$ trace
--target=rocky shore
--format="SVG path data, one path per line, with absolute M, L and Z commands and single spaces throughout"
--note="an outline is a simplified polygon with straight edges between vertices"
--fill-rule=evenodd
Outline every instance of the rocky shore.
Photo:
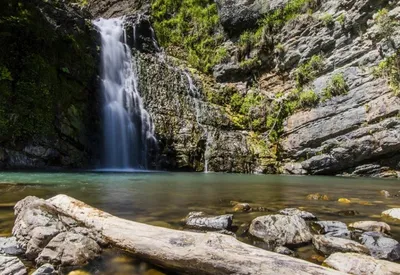
M 123 220 L 64 195 L 59 195 L 47 200 L 31 197 L 26 198 L 15 205 L 15 224 L 12 232 L 14 236 L 0 238 L 0 275 L 27 274 L 26 262 L 31 271 L 35 267 L 34 275 L 91 274 L 89 273 L 76 273 L 100 258 L 111 247 L 122 250 L 164 269 L 166 273 L 173 271 L 180 273 L 207 274 L 281 274 L 288 272 L 326 274 L 398 274 L 400 267 L 400 243 L 391 237 L 391 227 L 386 221 L 396 224 L 400 222 L 400 208 L 393 208 L 383 212 L 380 220 L 356 220 L 348 224 L 338 221 L 320 220 L 311 213 L 295 208 L 282 209 L 276 212 L 243 202 L 232 202 L 232 214 L 216 216 L 200 212 L 191 212 L 182 221 L 183 231 L 163 228 Z M 234 222 L 235 214 L 257 214 L 250 224 L 243 224 L 238 227 Z M 317 264 L 298 259 L 297 251 L 312 245 L 314 253 L 308 260 Z M 249 239 L 254 246 L 250 246 L 237 240 Z M 95 274 L 103 274 L 100 266 Z M 140 274 L 153 274 L 142 270 Z M 268 263 L 265 267 L 261 262 Z

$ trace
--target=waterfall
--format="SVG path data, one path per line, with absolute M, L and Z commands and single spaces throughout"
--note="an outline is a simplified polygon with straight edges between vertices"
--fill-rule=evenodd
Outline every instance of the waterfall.
M 123 18 L 101 19 L 94 20 L 94 24 L 98 29 L 101 35 L 101 89 L 103 97 L 103 139 L 104 141 L 102 167 L 106 169 L 147 169 L 147 163 L 148 145 L 155 141 L 154 134 L 154 130 L 149 115 L 145 109 L 138 89 L 138 83 L 136 69 L 136 65 L 132 58 L 131 49 L 126 43 L 127 41 Z

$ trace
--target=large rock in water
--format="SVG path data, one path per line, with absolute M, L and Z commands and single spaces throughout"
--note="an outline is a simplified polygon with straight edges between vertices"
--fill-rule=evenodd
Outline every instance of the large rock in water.
M 283 245 L 293 245 L 305 243 L 310 242 L 312 238 L 312 235 L 306 223 L 303 219 L 297 216 L 273 215 L 264 216 L 258 217 L 252 221 L 249 231 L 250 234 L 263 240 L 268 243 L 276 246 Z
M 201 212 L 190 212 L 186 218 L 186 225 L 190 226 L 191 227 L 205 229 L 214 229 L 219 230 L 228 229 L 232 226 L 233 215 L 229 214 L 228 215 L 214 216 L 206 216 L 205 213 Z
M 16 257 L 2 256 L 0 254 L 0 274 L 3 275 L 23 275 L 27 274 L 26 268 L 25 267 L 21 261 Z
M 360 222 L 356 222 L 349 224 L 349 227 L 365 231 L 373 231 L 385 233 L 389 233 L 391 229 L 390 230 L 390 226 L 386 223 L 382 222 L 370 221 L 358 221 Z
M 51 263 L 55 266 L 61 266 L 65 267 L 72 266 L 80 266 L 97 257 L 101 251 L 99 244 L 104 244 L 104 241 L 100 241 L 98 235 L 90 230 L 85 228 L 78 227 L 78 223 L 70 217 L 62 214 L 53 206 L 48 202 L 35 197 L 28 197 L 16 204 L 15 209 L 16 219 L 13 232 L 19 245 L 26 250 L 26 257 L 31 260 L 35 260 L 39 264 Z
M 371 255 L 376 258 L 382 259 L 386 259 L 390 260 L 395 261 L 400 259 L 395 251 L 398 249 L 399 244 L 396 240 L 384 236 L 378 232 L 366 232 L 361 235 L 361 243 L 368 247 L 371 252 Z
M 253 27 L 256 23 L 262 16 L 279 8 L 283 7 L 289 0 L 216 0 L 217 5 L 221 24 L 229 32 L 235 31 L 239 31 L 244 29 Z
M 329 255 L 338 252 L 353 252 L 360 253 L 369 254 L 369 251 L 367 247 L 356 242 L 348 239 L 332 237 L 320 235 L 314 235 L 312 240 L 313 244 L 317 250 L 325 254 L 325 255 Z
M 351 239 L 351 233 L 348 229 L 346 224 L 342 222 L 338 221 L 318 221 L 312 223 L 312 229 L 318 233 L 319 234 L 323 234 L 327 236 L 343 238 Z
M 388 210 L 387 210 L 383 212 L 382 211 L 382 216 L 391 218 L 396 220 L 400 220 L 400 208 L 393 208 Z
M 287 208 L 282 210 L 281 211 L 280 209 L 279 214 L 291 216 L 298 216 L 306 220 L 313 220 L 318 219 L 312 213 L 300 210 L 296 208 Z
M 351 274 L 360 275 L 393 275 L 400 274 L 400 264 L 393 263 L 388 261 L 378 260 L 370 256 L 354 253 L 336 253 L 331 255 L 324 261 L 324 265 L 325 265 L 334 269 Z

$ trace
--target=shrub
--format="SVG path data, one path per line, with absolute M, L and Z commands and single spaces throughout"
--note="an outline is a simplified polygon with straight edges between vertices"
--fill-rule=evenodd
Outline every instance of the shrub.
M 311 57 L 311 59 L 307 62 L 302 64 L 297 68 L 295 72 L 296 86 L 299 88 L 306 84 L 315 79 L 322 70 L 324 65 L 323 58 L 319 55 L 315 55 Z
M 299 105 L 297 105 L 301 108 L 310 108 L 316 106 L 319 102 L 319 98 L 317 94 L 312 90 L 308 90 L 300 93 L 299 100 Z
M 396 96 L 400 94 L 400 49 L 397 53 L 391 56 L 380 62 L 378 66 L 374 69 L 373 73 L 374 73 L 375 77 L 383 77 L 388 79 L 390 87 Z
M 346 20 L 346 18 L 345 13 L 343 13 L 337 17 L 336 20 L 340 25 L 344 25 Z
M 321 15 L 320 19 L 323 23 L 325 27 L 327 27 L 331 26 L 334 22 L 333 17 L 332 15 L 328 13 L 323 13 L 325 14 Z
M 336 73 L 332 78 L 328 84 L 323 90 L 323 99 L 324 101 L 336 96 L 347 94 L 349 90 L 349 88 L 344 78 L 343 73 Z
M 377 12 L 375 19 L 376 24 L 377 24 L 380 35 L 384 37 L 385 38 L 390 38 L 392 34 L 395 30 L 396 25 L 395 21 L 390 18 L 389 13 L 387 9 L 382 9 Z

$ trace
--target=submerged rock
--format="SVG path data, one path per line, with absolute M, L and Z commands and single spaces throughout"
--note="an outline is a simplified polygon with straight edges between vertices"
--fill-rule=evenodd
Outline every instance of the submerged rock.
M 24 251 L 20 248 L 15 237 L 11 237 L 5 238 L 0 237 L 0 254 L 4 254 L 12 256 L 15 256 L 23 254 Z
M 355 216 L 361 213 L 357 212 L 359 211 L 351 210 L 341 210 L 337 212 L 338 215 L 347 216 Z
M 339 203 L 343 203 L 348 204 L 352 202 L 348 199 L 346 198 L 345 198 L 339 198 L 338 201 Z
M 397 249 L 399 243 L 395 240 L 384 236 L 380 233 L 376 232 L 366 232 L 361 235 L 361 243 L 368 247 L 373 257 L 381 259 L 386 259 L 390 260 L 395 261 L 399 259 L 396 254 L 396 251 L 392 254 L 392 251 Z
M 0 274 L 3 275 L 26 275 L 27 271 L 24 265 L 23 264 L 17 257 L 3 256 L 0 255 Z
M 51 264 L 44 264 L 35 271 L 32 275 L 58 275 L 58 273 L 55 269 Z
M 387 198 L 390 197 L 390 193 L 389 192 L 385 190 L 381 190 L 380 193 L 381 195 Z
M 249 212 L 253 209 L 252 208 L 248 203 L 243 203 L 239 202 L 231 201 L 231 205 L 233 205 L 233 211 L 236 212 Z
M 197 228 L 214 229 L 218 230 L 225 229 L 230 229 L 232 225 L 233 217 L 231 214 L 218 216 L 206 216 L 205 213 L 201 212 L 190 212 L 186 218 L 186 225 L 192 227 Z
M 342 222 L 338 221 L 318 221 L 312 223 L 311 226 L 314 231 L 319 234 L 323 234 L 327 236 L 350 239 L 351 237 L 351 233 L 348 229 L 346 224 Z
M 358 221 L 360 222 L 356 222 L 349 224 L 349 227 L 365 231 L 373 231 L 385 233 L 389 233 L 391 229 L 389 225 L 388 224 L 384 222 L 368 221 Z
M 325 200 L 325 201 L 329 200 L 329 197 L 326 195 L 324 194 L 315 193 L 307 195 L 307 199 L 310 200 Z
M 292 250 L 291 250 L 288 248 L 284 246 L 279 246 L 274 249 L 274 252 L 285 255 L 292 256 L 296 256 L 296 253 Z
M 252 221 L 249 231 L 250 234 L 261 239 L 265 242 L 269 243 L 275 246 L 284 245 L 294 245 L 298 244 L 307 243 L 311 241 L 312 235 L 307 225 L 304 220 L 298 216 L 273 215 L 264 216 L 258 217 Z
M 383 212 L 382 211 L 382 216 L 388 217 L 393 219 L 400 220 L 400 208 L 393 208 L 388 210 L 387 210 Z
M 333 237 L 320 235 L 314 235 L 312 241 L 315 248 L 326 255 L 329 255 L 338 252 L 353 252 L 360 253 L 369 254 L 369 251 L 367 247 L 358 243 L 354 241 L 342 238 Z
M 336 253 L 331 255 L 324 261 L 324 265 L 332 268 L 349 274 L 362 275 L 390 275 L 399 274 L 400 264 L 393 263 L 388 261 L 378 260 L 370 256 L 354 253 Z
M 101 249 L 99 245 L 92 239 L 82 235 L 74 233 L 69 233 L 64 232 L 59 234 L 49 242 L 49 244 L 45 247 L 36 260 L 37 263 L 40 264 L 50 263 L 57 266 L 81 266 L 86 265 L 89 261 L 94 259 L 100 255 Z
M 300 210 L 296 208 L 287 208 L 285 209 L 281 210 L 280 209 L 279 214 L 291 216 L 298 216 L 306 220 L 312 220 L 316 219 L 316 215 L 315 217 L 312 213 Z

